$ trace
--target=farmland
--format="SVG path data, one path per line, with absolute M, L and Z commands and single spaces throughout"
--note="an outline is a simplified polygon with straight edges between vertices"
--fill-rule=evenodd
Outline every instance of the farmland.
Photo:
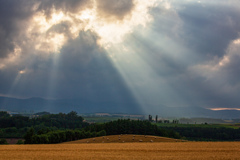
M 85 139 L 73 141 L 67 142 L 64 143 L 67 144 L 72 144 L 89 143 L 128 143 L 147 142 L 151 143 L 160 142 L 181 142 L 185 140 L 169 138 L 165 137 L 154 136 L 148 135 L 132 135 L 126 134 L 124 135 L 114 135 L 98 137 Z
M 238 129 L 240 126 L 240 124 L 236 123 L 237 124 L 182 124 L 166 123 L 153 123 L 160 127 L 166 128 L 167 127 L 179 127 L 190 128 L 194 127 L 203 128 L 227 128 Z
M 139 159 L 204 159 L 239 159 L 240 147 L 240 142 L 163 142 L 161 143 L 113 143 L 77 144 L 65 144 L 43 145 L 10 145 L 0 146 L 0 159 L 112 159 Z

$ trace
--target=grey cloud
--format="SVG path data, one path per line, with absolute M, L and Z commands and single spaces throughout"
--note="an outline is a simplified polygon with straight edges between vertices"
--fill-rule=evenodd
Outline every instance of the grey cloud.
M 223 69 L 226 74 L 226 77 L 228 77 L 229 81 L 232 85 L 240 86 L 240 77 L 239 72 L 240 74 L 240 68 L 239 64 L 240 60 L 240 55 L 235 55 L 231 57 L 230 61 L 232 62 Z
M 123 103 L 135 103 L 135 101 L 127 87 L 118 72 L 113 66 L 109 60 L 104 50 L 100 47 L 97 44 L 98 37 L 93 33 L 89 31 L 85 32 L 81 31 L 78 38 L 69 40 L 62 49 L 59 54 L 50 56 L 48 60 L 44 60 L 39 56 L 33 57 L 33 56 L 25 57 L 26 62 L 24 67 L 32 70 L 26 74 L 19 75 L 18 70 L 21 66 L 22 65 L 15 66 L 6 70 L 0 71 L 0 76 L 4 78 L 1 79 L 0 88 L 2 94 L 19 95 L 26 97 L 43 97 L 66 98 L 78 98 L 104 102 L 107 101 Z M 28 58 L 32 58 L 31 63 L 27 63 Z M 19 79 L 14 83 L 18 75 Z
M 191 51 L 190 59 L 195 63 L 201 63 L 215 56 L 222 57 L 226 52 L 226 50 L 231 41 L 235 39 L 239 36 L 240 26 L 240 21 L 237 20 L 240 19 L 240 12 L 235 6 L 237 2 L 233 4 L 229 3 L 225 4 L 226 1 L 221 2 L 217 5 L 218 1 L 213 2 L 213 4 L 205 5 L 204 1 L 201 2 L 203 3 L 184 1 L 170 1 L 173 8 L 167 9 L 161 5 L 151 10 L 151 14 L 153 15 L 155 20 L 152 26 L 156 33 L 163 39 L 169 38 Z
M 41 1 L 37 0 L 13 0 L 9 1 L 1 0 L 0 3 L 0 37 L 1 35 L 0 44 L 0 58 L 5 58 L 14 51 L 14 48 L 16 48 L 16 45 L 21 45 L 23 41 L 28 41 L 25 33 L 29 25 L 30 20 L 32 20 L 32 16 L 37 12 L 40 11 L 44 12 L 46 17 L 49 17 L 53 10 L 53 9 L 60 10 L 64 12 L 70 12 L 74 13 L 91 6 L 93 1 L 89 0 L 72 0 L 68 1 L 64 0 L 45 0 Z M 64 31 L 69 29 L 69 25 L 66 21 L 52 27 L 50 32 L 55 29 L 57 30 L 53 32 L 59 32 Z
M 223 6 L 219 5 L 219 6 L 203 5 L 196 3 L 190 3 L 184 5 L 185 9 L 180 10 L 178 13 L 180 17 L 184 23 L 184 31 L 181 36 L 184 42 L 186 42 L 187 46 L 200 53 L 205 59 L 211 57 L 218 56 L 220 57 L 224 55 L 226 50 L 228 46 L 231 41 L 238 37 L 238 34 L 240 30 L 240 22 L 237 20 L 240 19 L 240 12 L 233 7 L 235 6 Z
M 37 9 L 43 11 L 46 15 L 47 17 L 50 16 L 51 13 L 53 9 L 60 10 L 65 12 L 69 12 L 74 13 L 81 11 L 83 9 L 91 7 L 89 8 L 91 8 L 93 4 L 93 1 L 91 0 L 37 0 L 40 4 Z
M 71 29 L 71 23 L 68 22 L 68 21 L 64 21 L 62 22 L 52 26 L 51 29 L 50 27 L 46 33 L 48 35 L 51 33 L 56 33 L 63 34 L 66 36 L 64 37 L 71 38 L 72 35 L 71 34 L 70 27 Z
M 239 11 L 232 5 L 225 7 L 221 5 L 216 5 L 203 6 L 197 3 L 178 3 L 172 3 L 172 8 L 168 9 L 161 6 L 152 9 L 151 12 L 154 18 L 154 22 L 145 29 L 140 28 L 134 31 L 126 40 L 125 45 L 133 49 L 155 73 L 157 75 L 155 85 L 159 87 L 159 98 L 162 102 L 175 103 L 176 106 L 183 105 L 195 107 L 199 106 L 204 107 L 235 107 L 239 106 L 240 93 L 239 88 L 239 54 L 230 55 L 230 63 L 218 70 L 211 73 L 209 70 L 204 72 L 210 72 L 212 77 L 210 78 L 200 73 L 189 70 L 197 64 L 205 64 L 217 57 L 220 59 L 229 52 L 227 50 L 232 41 L 239 37 L 240 28 L 239 19 Z M 132 63 L 138 64 L 132 57 Z M 166 82 L 164 86 L 161 81 Z M 141 68 L 140 64 L 137 68 Z M 143 84 L 147 86 L 150 84 Z
M 90 31 L 85 32 L 80 32 L 79 38 L 75 40 L 70 40 L 66 45 L 61 51 L 58 68 L 60 77 L 55 79 L 59 80 L 58 85 L 65 84 L 65 86 L 60 87 L 56 87 L 67 93 L 61 93 L 61 96 L 66 97 L 76 97 L 76 96 L 95 99 L 98 100 L 105 100 L 120 101 L 122 98 L 128 101 L 132 98 L 128 99 L 127 97 L 131 97 L 125 85 L 116 69 L 114 68 L 106 55 L 105 51 L 97 45 L 96 41 L 98 40 L 98 37 Z
M 228 55 L 231 61 L 216 72 L 205 71 L 212 75 L 210 78 L 202 73 L 191 70 L 196 65 L 203 65 L 212 62 L 214 56 L 219 59 L 228 54 L 227 49 L 230 43 L 239 36 L 240 28 L 240 12 L 230 5 L 224 6 L 216 4 L 214 5 L 205 5 L 183 1 L 179 3 L 176 1 L 169 10 L 163 7 L 153 8 L 150 12 L 153 17 L 153 21 L 144 27 L 139 26 L 133 29 L 132 33 L 125 37 L 124 46 L 131 49 L 132 55 L 137 55 L 137 57 L 124 57 L 120 60 L 128 60 L 131 62 L 127 64 L 122 61 L 118 61 L 119 65 L 126 67 L 121 71 L 131 78 L 133 84 L 137 83 L 141 84 L 134 86 L 136 90 L 145 92 L 140 94 L 144 96 L 145 93 L 157 93 L 153 96 L 150 94 L 146 96 L 149 100 L 175 103 L 176 105 L 182 105 L 208 107 L 235 107 L 239 105 L 240 94 L 239 87 L 240 76 L 239 75 L 240 70 L 239 65 L 240 58 L 238 53 L 240 49 L 236 49 L 236 54 Z M 114 61 L 109 60 L 105 50 L 97 44 L 99 37 L 94 33 L 90 31 L 81 31 L 77 39 L 71 39 L 69 31 L 70 23 L 65 21 L 51 27 L 48 32 L 63 33 L 67 38 L 67 43 L 61 48 L 60 53 L 56 54 L 49 53 L 46 57 L 41 57 L 41 52 L 34 49 L 34 42 L 26 38 L 23 32 L 27 27 L 28 23 L 32 16 L 37 11 L 42 11 L 49 16 L 53 8 L 67 12 L 75 13 L 86 7 L 91 7 L 92 1 L 62 1 L 46 0 L 42 1 L 32 0 L 14 0 L 8 1 L 0 0 L 0 58 L 5 58 L 14 48 L 15 42 L 21 45 L 23 55 L 19 56 L 19 61 L 1 70 L 0 71 L 1 82 L 0 85 L 0 94 L 21 95 L 27 97 L 35 96 L 40 97 L 73 98 L 79 98 L 108 101 L 125 102 L 135 102 L 129 86 L 126 85 L 120 74 L 115 67 Z M 112 18 L 120 20 L 131 13 L 134 6 L 134 1 L 101 0 L 97 0 L 99 16 L 112 19 Z M 155 82 L 150 84 L 144 84 L 138 76 L 141 78 L 145 76 L 148 82 Z M 150 68 L 154 75 L 149 74 L 142 64 Z M 36 10 L 32 10 L 36 2 L 40 4 Z M 27 70 L 25 74 L 19 75 L 20 70 Z M 148 86 L 153 88 L 155 92 L 151 91 Z M 27 44 L 22 44 L 24 40 Z M 145 88 L 141 88 L 142 83 Z M 162 104 L 158 103 L 156 107 Z M 141 64 L 138 60 L 142 60 Z M 122 54 L 119 57 L 126 55 Z
M 10 53 L 14 50 L 14 45 L 11 40 L 12 39 L 8 39 L 11 38 L 6 35 L 7 34 L 6 31 L 0 28 L 0 37 L 5 37 L 0 39 L 0 45 L 1 43 L 0 47 L 0 51 L 1 49 L 0 54 L 0 58 L 4 58 Z
M 107 19 L 115 18 L 120 19 L 122 19 L 131 12 L 134 6 L 133 0 L 97 0 L 97 7 L 98 13 L 99 13 L 101 17 L 105 17 Z
M 33 13 L 33 12 L 32 8 L 34 4 L 34 0 L 13 0 L 9 1 L 1 0 L 0 3 L 0 31 L 0 38 L 1 36 L 0 43 L 0 58 L 4 58 L 5 57 L 14 50 L 15 44 L 14 45 L 15 40 L 21 36 L 21 30 L 23 30 L 27 27 L 27 23 Z

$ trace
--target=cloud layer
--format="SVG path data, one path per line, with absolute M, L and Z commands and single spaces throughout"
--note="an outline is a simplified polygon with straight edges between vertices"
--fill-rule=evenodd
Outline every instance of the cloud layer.
M 240 48 L 240 13 L 239 8 L 240 2 L 234 0 L 230 1 L 199 1 L 155 0 L 151 1 L 131 0 L 42 0 L 14 0 L 8 1 L 0 0 L 0 75 L 1 79 L 0 88 L 0 94 L 5 96 L 26 97 L 69 98 L 79 98 L 99 101 L 130 102 L 137 102 L 145 112 L 152 111 L 161 112 L 161 107 L 187 107 L 222 108 L 238 108 L 240 96 L 240 78 L 239 74 Z
M 134 6 L 133 0 L 97 0 L 97 10 L 100 17 L 103 17 L 107 19 L 115 18 L 119 19 L 123 19 L 124 17 L 125 16 L 130 14 Z

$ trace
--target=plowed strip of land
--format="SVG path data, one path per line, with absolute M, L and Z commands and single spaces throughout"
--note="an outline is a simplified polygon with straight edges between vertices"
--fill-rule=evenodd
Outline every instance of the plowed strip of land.
M 179 143 L 171 142 L 164 142 L 162 143 L 112 143 L 78 144 L 67 144 L 45 145 L 10 145 L 0 146 L 0 158 L 5 160 L 10 159 L 36 159 L 45 160 L 49 159 L 53 160 L 66 159 L 76 159 L 87 160 L 91 159 L 118 160 L 126 159 L 137 160 L 144 160 L 149 159 L 153 160 L 162 159 L 173 160 L 182 159 L 186 160 L 195 159 L 202 159 L 206 160 L 211 159 L 223 160 L 228 159 L 228 160 L 233 159 L 235 160 L 240 159 L 240 142 L 177 142 Z

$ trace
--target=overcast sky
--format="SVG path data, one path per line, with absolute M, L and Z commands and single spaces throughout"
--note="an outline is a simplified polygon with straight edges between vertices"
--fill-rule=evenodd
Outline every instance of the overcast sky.
M 0 95 L 20 98 L 39 97 L 52 99 L 65 98 L 72 99 L 74 98 L 108 102 L 137 102 L 144 110 L 155 109 L 160 106 L 173 107 L 233 108 L 240 108 L 240 0 L 234 0 L 113 0 L 0 0 Z

